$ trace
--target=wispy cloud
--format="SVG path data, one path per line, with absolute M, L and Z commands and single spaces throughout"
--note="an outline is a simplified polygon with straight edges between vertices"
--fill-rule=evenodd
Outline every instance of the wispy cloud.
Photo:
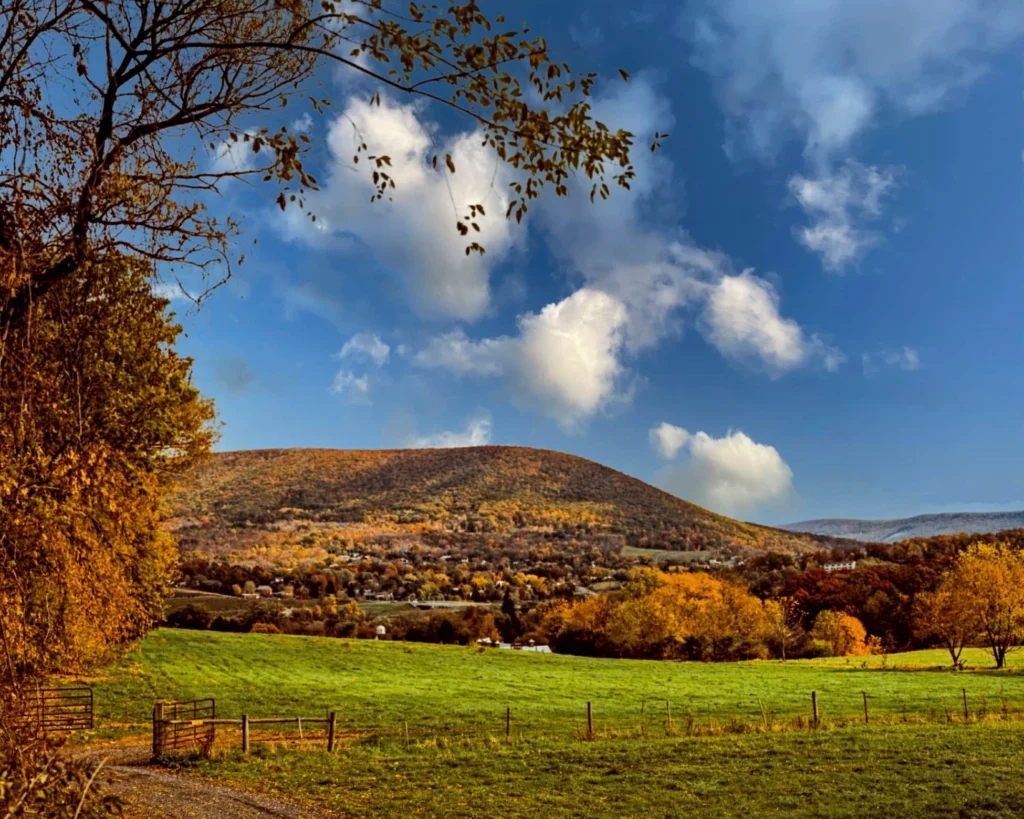
M 456 448 L 487 445 L 490 441 L 491 435 L 492 423 L 489 415 L 480 415 L 470 420 L 462 431 L 444 431 L 439 433 L 423 436 L 414 436 L 408 440 L 408 445 L 413 448 Z
M 987 59 L 1024 34 L 1024 6 L 1017 0 L 782 0 L 692 0 L 680 16 L 680 32 L 694 47 L 693 63 L 713 77 L 721 105 L 730 121 L 728 150 L 772 158 L 784 142 L 795 135 L 804 140 L 808 154 L 820 160 L 847 149 L 855 137 L 867 129 L 885 106 L 912 116 L 942 107 L 954 92 L 973 83 L 983 73 Z
M 370 381 L 367 375 L 358 376 L 347 370 L 340 370 L 336 375 L 330 390 L 332 394 L 337 395 L 350 403 L 359 404 L 370 404 Z
M 909 372 L 919 370 L 921 365 L 919 352 L 914 348 L 906 346 L 899 349 L 882 351 L 877 353 L 862 353 L 862 367 L 864 375 L 869 377 L 875 374 L 883 367 L 887 367 Z
M 367 333 L 360 333 L 352 336 L 335 356 L 340 360 L 351 358 L 366 358 L 373 362 L 376 366 L 380 367 L 387 363 L 390 351 L 390 347 L 380 339 L 378 335 Z
M 789 182 L 790 191 L 811 220 L 811 224 L 796 230 L 797 239 L 804 247 L 820 256 L 825 269 L 839 273 L 863 256 L 865 252 L 881 240 L 878 233 L 862 225 L 878 218 L 882 212 L 882 200 L 895 186 L 895 171 L 848 161 L 837 171 L 824 173 L 814 179 L 796 174 Z

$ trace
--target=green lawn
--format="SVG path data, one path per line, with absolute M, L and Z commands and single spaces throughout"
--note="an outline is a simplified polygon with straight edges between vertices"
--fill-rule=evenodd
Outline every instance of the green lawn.
M 306 745 L 271 743 L 283 737 L 261 726 L 254 729 L 252 754 L 241 756 L 236 732 L 224 728 L 215 758 L 192 763 L 196 773 L 308 800 L 339 816 L 659 817 L 663 816 L 1004 817 L 1024 816 L 1024 664 L 995 673 L 983 651 L 969 651 L 965 661 L 979 668 L 960 673 L 944 669 L 945 653 L 930 651 L 879 658 L 722 664 L 622 661 L 402 643 L 160 630 L 94 682 L 101 732 L 114 721 L 143 735 L 155 698 L 216 697 L 218 716 L 322 716 L 328 708 L 337 710 L 342 734 L 336 754 L 327 755 L 319 727 Z M 809 717 L 811 690 L 818 691 L 822 730 L 796 730 L 796 719 Z M 586 701 L 594 706 L 594 740 L 586 741 Z M 512 712 L 512 742 L 504 742 L 505 706 Z M 759 698 L 777 731 L 762 731 Z M 873 724 L 863 725 L 863 692 L 868 692 Z M 964 723 L 962 689 L 967 689 L 972 721 Z M 666 728 L 665 699 L 672 703 L 673 724 Z
M 147 724 L 154 700 L 216 697 L 219 716 L 321 716 L 329 709 L 338 710 L 339 725 L 347 731 L 448 730 L 504 731 L 505 708 L 511 706 L 514 731 L 529 739 L 546 735 L 573 736 L 585 718 L 587 701 L 592 701 L 597 731 L 638 731 L 643 706 L 648 726 L 662 726 L 668 699 L 677 725 L 692 717 L 696 723 L 761 720 L 759 698 L 769 716 L 780 721 L 809 716 L 811 690 L 817 691 L 822 720 L 857 719 L 863 714 L 862 692 L 867 692 L 872 716 L 941 717 L 963 713 L 962 688 L 967 688 L 970 710 L 1024 712 L 1024 667 L 1017 665 L 996 673 L 984 651 L 969 651 L 965 660 L 979 669 L 960 673 L 942 668 L 948 657 L 939 651 L 866 658 L 724 664 L 607 660 L 465 647 L 317 638 L 164 630 L 156 631 L 95 683 L 97 713 L 101 720 Z
M 817 732 L 747 735 L 692 739 L 621 740 L 540 745 L 530 744 L 439 747 L 417 743 L 401 748 L 346 747 L 333 756 L 320 752 L 258 749 L 247 759 L 236 753 L 197 764 L 200 773 L 241 783 L 249 787 L 289 794 L 327 808 L 332 816 L 383 817 L 413 815 L 447 817 L 666 817 L 1012 817 L 1024 816 L 1024 734 L 1016 723 L 983 723 L 968 725 L 902 725 Z

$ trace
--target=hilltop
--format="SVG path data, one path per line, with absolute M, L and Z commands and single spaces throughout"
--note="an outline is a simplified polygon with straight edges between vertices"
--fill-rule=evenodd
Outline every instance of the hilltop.
M 1018 512 L 979 513 L 954 513 L 923 515 L 899 519 L 877 520 L 843 519 L 822 519 L 786 524 L 782 528 L 795 532 L 806 532 L 826 536 L 846 538 L 869 542 L 893 543 L 910 538 L 927 538 L 939 535 L 965 534 L 985 534 L 1024 527 L 1024 511 Z
M 627 544 L 655 549 L 718 551 L 757 550 L 800 552 L 838 545 L 830 539 L 744 523 L 711 512 L 615 470 L 583 458 L 559 452 L 522 447 L 486 446 L 454 449 L 366 450 L 284 449 L 218 453 L 186 478 L 171 501 L 172 528 L 194 531 L 200 528 L 279 529 L 300 520 L 315 525 L 338 524 L 480 533 L 529 530 L 617 535 Z

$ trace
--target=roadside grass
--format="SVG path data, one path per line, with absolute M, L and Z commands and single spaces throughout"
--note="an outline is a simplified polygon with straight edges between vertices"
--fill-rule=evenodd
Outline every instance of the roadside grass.
M 672 817 L 676 816 L 897 817 L 929 816 L 1008 817 L 1024 816 L 1024 732 L 1014 722 L 984 722 L 976 724 L 896 725 L 782 734 L 755 734 L 692 738 L 547 743 L 441 739 L 424 741 L 347 744 L 336 754 L 256 745 L 248 758 L 234 750 L 187 766 L 196 773 L 259 790 L 285 794 L 326 808 L 332 815 L 358 817 L 414 815 L 457 817 Z
M 787 722 L 811 719 L 811 691 L 816 691 L 821 719 L 831 724 L 863 721 L 863 693 L 867 693 L 870 718 L 876 721 L 963 720 L 963 688 L 971 717 L 1024 715 L 1024 655 L 1011 655 L 1011 667 L 997 673 L 984 650 L 968 649 L 963 660 L 974 670 L 953 672 L 943 651 L 925 651 L 885 657 L 842 658 L 814 661 L 763 661 L 716 664 L 612 660 L 452 646 L 271 635 L 237 634 L 164 629 L 155 632 L 93 682 L 99 730 L 114 723 L 118 732 L 148 730 L 154 700 L 215 697 L 219 717 L 319 717 L 335 709 L 340 731 L 364 734 L 504 734 L 506 709 L 511 709 L 512 731 L 530 741 L 575 739 L 586 722 L 586 703 L 593 702 L 594 731 L 616 736 L 651 732 L 700 734 L 702 725 L 781 727 Z

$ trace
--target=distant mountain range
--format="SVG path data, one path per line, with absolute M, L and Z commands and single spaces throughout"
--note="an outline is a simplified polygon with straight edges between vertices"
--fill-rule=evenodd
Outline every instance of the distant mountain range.
M 923 515 L 900 519 L 883 520 L 823 519 L 787 524 L 779 527 L 794 532 L 804 532 L 827 536 L 847 538 L 861 541 L 893 543 L 908 538 L 922 538 L 946 534 L 980 534 L 1024 527 L 1024 511 L 1014 512 L 974 513 L 954 513 Z

